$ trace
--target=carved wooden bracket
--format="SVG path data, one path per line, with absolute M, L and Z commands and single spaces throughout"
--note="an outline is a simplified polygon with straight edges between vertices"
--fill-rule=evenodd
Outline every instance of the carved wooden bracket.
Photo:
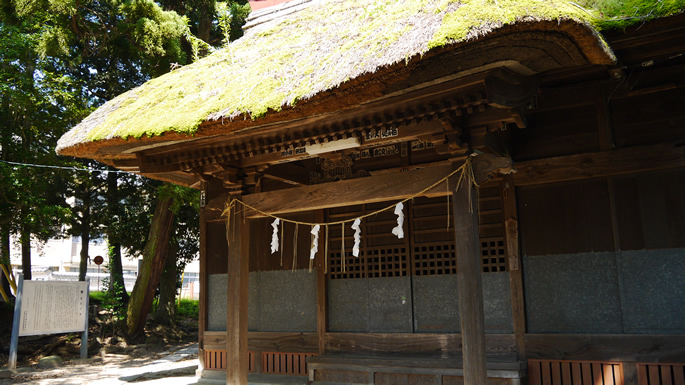
M 444 118 L 440 119 L 443 129 L 443 133 L 434 135 L 431 139 L 435 146 L 436 152 L 440 154 L 446 154 L 453 155 L 464 154 L 468 149 L 468 144 L 463 142 L 461 138 L 463 131 L 454 119 L 450 118 Z
M 489 179 L 497 174 L 508 174 L 516 172 L 513 166 L 512 158 L 482 153 L 484 154 L 479 154 L 473 157 L 472 164 L 474 175 L 476 183 L 481 184 L 488 181 Z
M 329 182 L 339 180 L 352 179 L 371 175 L 366 170 L 353 171 L 354 162 L 350 156 L 344 156 L 338 161 L 336 161 L 329 159 L 324 160 L 321 166 L 321 170 L 322 172 L 319 177 L 312 178 L 311 183 L 313 184 Z

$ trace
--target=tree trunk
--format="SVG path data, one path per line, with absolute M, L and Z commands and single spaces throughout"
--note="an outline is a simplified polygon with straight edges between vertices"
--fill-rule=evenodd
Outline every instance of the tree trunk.
M 107 237 L 110 249 L 109 252 L 109 270 L 110 274 L 109 281 L 110 283 L 108 291 L 112 294 L 118 293 L 117 295 L 124 305 L 128 302 L 129 297 L 126 291 L 121 257 L 121 244 L 114 233 L 114 231 L 108 231 Z M 118 174 L 115 172 L 109 172 L 107 175 L 107 209 L 110 220 L 116 220 L 121 217 L 118 215 L 119 203 Z M 114 167 L 109 167 L 110 170 L 114 171 Z
M 5 269 L 0 269 L 0 292 L 3 293 L 2 297 L 2 301 L 9 302 L 12 297 L 13 297 L 9 282 L 9 277 L 5 276 L 2 270 L 11 271 L 9 264 L 10 260 L 10 235 L 4 226 L 0 228 L 0 264 L 2 264 Z
M 32 276 L 31 271 L 31 235 L 30 231 L 27 226 L 22 226 L 21 239 L 22 260 L 22 264 L 23 276 L 24 280 L 31 280 Z
M 86 276 L 88 267 L 89 253 L 89 240 L 90 233 L 89 229 L 91 223 L 87 222 L 83 224 L 81 236 L 81 247 L 79 269 L 79 274 L 78 281 L 85 281 Z
M 83 214 L 81 224 L 81 247 L 79 269 L 79 281 L 85 281 L 88 267 L 89 253 L 90 229 L 91 224 L 90 221 L 90 202 L 89 195 L 85 194 L 83 202 Z
M 176 296 L 178 276 L 177 265 L 177 252 L 178 246 L 174 243 L 170 243 L 168 255 L 162 274 L 159 287 L 160 292 L 158 306 L 154 318 L 155 323 L 171 326 L 175 325 Z
M 126 290 L 123 275 L 123 269 L 121 257 L 121 244 L 117 243 L 109 246 L 111 247 L 109 255 L 109 262 L 110 284 L 108 290 L 111 294 L 119 293 L 116 295 L 120 296 L 120 300 L 125 304 L 129 301 L 129 296 Z
M 200 17 L 198 29 L 198 33 L 197 37 L 205 42 L 209 42 L 212 23 L 213 21 L 213 10 L 215 5 L 213 0 L 206 0 L 201 3 L 200 8 Z
M 143 335 L 146 319 L 152 304 L 157 286 L 165 263 L 170 236 L 173 223 L 174 215 L 170 209 L 173 199 L 167 198 L 158 200 L 152 221 L 147 243 L 143 253 L 143 262 L 128 304 L 127 315 L 127 334 L 133 340 L 140 340 Z

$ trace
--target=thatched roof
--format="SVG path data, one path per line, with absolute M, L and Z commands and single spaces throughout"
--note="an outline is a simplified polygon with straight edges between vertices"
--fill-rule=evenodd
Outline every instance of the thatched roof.
M 276 116 L 275 120 L 293 117 L 280 111 L 302 108 L 315 96 L 328 92 L 332 92 L 350 82 L 379 72 L 392 66 L 402 66 L 464 42 L 482 39 L 509 25 L 571 20 L 586 31 L 587 45 L 595 47 L 582 52 L 592 64 L 610 64 L 614 58 L 596 31 L 606 18 L 597 9 L 583 8 L 576 2 L 556 0 L 464 0 L 460 2 L 448 0 L 320 0 L 298 5 L 293 13 L 262 23 L 257 23 L 240 39 L 214 54 L 155 79 L 106 103 L 60 139 L 57 149 L 60 154 L 94 157 L 100 146 L 92 143 L 121 144 L 141 137 L 152 138 L 162 135 L 178 138 L 220 134 L 275 121 L 263 117 Z M 678 7 L 659 10 L 665 13 L 677 12 Z

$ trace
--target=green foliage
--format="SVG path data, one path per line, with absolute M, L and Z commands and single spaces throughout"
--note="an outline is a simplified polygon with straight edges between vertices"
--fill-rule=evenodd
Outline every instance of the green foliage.
M 111 283 L 109 277 L 103 279 L 103 284 L 106 290 L 98 293 L 98 298 L 101 307 L 111 312 L 114 321 L 117 322 L 125 320 L 127 313 L 127 304 L 124 298 L 125 288 L 116 282 Z M 113 291 L 108 290 L 110 285 L 113 285 Z
M 187 318 L 198 319 L 199 315 L 199 300 L 184 299 L 180 299 L 179 303 L 176 310 L 176 314 L 177 318 Z
M 117 281 L 112 282 L 109 276 L 103 279 L 104 291 L 90 292 L 91 298 L 94 298 L 94 294 L 101 307 L 111 312 L 114 321 L 117 322 L 125 320 L 127 305 L 127 297 L 125 287 Z M 112 255 L 113 251 L 111 246 L 109 249 L 109 258 L 110 264 L 107 265 L 107 270 L 111 269 Z
M 58 138 L 70 125 L 83 118 L 89 110 L 85 105 L 80 89 L 82 83 L 60 73 L 61 63 L 54 60 L 42 60 L 37 53 L 38 41 L 36 34 L 40 27 L 37 23 L 43 19 L 39 15 L 25 20 L 0 18 L 0 77 L 4 80 L 0 85 L 0 160 L 9 162 L 65 165 L 62 159 L 58 159 L 52 150 Z M 69 222 L 71 211 L 64 201 L 63 177 L 65 172 L 5 163 L 0 163 L 0 226 L 11 234 L 23 234 L 22 238 L 25 242 L 33 237 L 44 240 L 61 234 L 62 225 Z M 1 16 L 5 15 L 6 7 L 2 7 Z
M 250 13 L 251 9 L 247 1 L 242 1 L 238 2 L 234 1 L 228 1 L 226 2 L 216 2 L 215 10 L 217 15 L 218 25 L 223 36 L 222 42 L 224 46 L 228 45 L 230 41 L 236 40 L 243 35 L 242 26 Z
M 198 190 L 171 184 L 165 183 L 158 190 L 158 199 L 172 198 L 171 211 L 175 214 L 173 232 L 170 242 L 176 244 L 172 249 L 176 251 L 177 270 L 179 275 L 185 268 L 186 264 L 196 258 L 199 252 L 199 213 L 200 191 Z

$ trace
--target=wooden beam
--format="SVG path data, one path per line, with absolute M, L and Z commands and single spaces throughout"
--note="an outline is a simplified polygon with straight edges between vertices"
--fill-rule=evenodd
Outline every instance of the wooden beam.
M 518 222 L 515 189 L 512 174 L 510 174 L 505 176 L 501 182 L 501 191 L 503 212 L 503 216 L 505 220 L 505 243 L 507 250 L 507 255 L 509 262 L 509 275 L 511 295 L 512 315 L 514 338 L 516 352 L 518 360 L 525 360 L 526 356 L 525 341 L 525 333 L 526 329 L 522 271 L 519 251 L 518 232 Z
M 461 346 L 462 334 L 450 333 L 333 333 L 328 332 L 326 336 L 326 352 L 342 355 L 362 353 L 368 355 L 402 355 L 407 353 L 416 354 L 424 354 L 428 356 L 453 357 L 461 356 L 462 352 Z M 511 354 L 514 350 L 513 336 L 509 334 L 486 334 L 486 352 L 500 357 L 504 354 Z
M 471 385 L 487 385 L 487 378 L 485 345 L 485 330 L 480 251 L 478 205 L 478 191 L 468 178 L 465 183 L 456 189 L 457 178 L 453 178 L 452 186 L 453 194 L 453 209 L 456 238 L 456 249 L 458 280 L 458 290 L 463 348 L 464 383 Z
M 244 202 L 269 214 L 288 213 L 368 203 L 405 199 L 421 191 L 447 176 L 453 169 L 451 165 L 441 165 L 423 169 L 393 174 L 388 174 L 301 187 L 247 195 L 242 198 Z M 428 193 L 434 196 L 448 194 L 443 184 Z M 255 213 L 249 212 L 248 215 L 259 216 Z
M 519 110 L 511 108 L 505 109 L 487 106 L 484 111 L 472 114 L 465 117 L 464 122 L 464 126 L 469 127 L 474 127 L 485 126 L 493 124 L 508 123 L 515 123 L 520 128 L 525 128 L 526 125 Z
M 227 385 L 248 385 L 247 377 L 249 369 L 248 348 L 248 288 L 249 266 L 249 225 L 244 218 L 244 210 L 234 210 L 231 220 L 232 225 L 228 233 L 229 244 L 228 259 L 227 311 L 227 342 L 226 346 L 227 356 Z
M 608 91 L 606 87 L 596 87 L 596 99 L 595 103 L 597 114 L 597 123 L 600 147 L 601 151 L 606 151 L 614 149 L 615 147 L 613 136 L 613 130 L 611 122 L 611 115 L 608 101 L 609 95 Z
M 679 168 L 685 167 L 685 145 L 679 144 L 660 144 L 658 145 L 622 148 L 616 150 L 557 157 L 522 162 L 515 165 L 517 171 L 514 175 L 514 182 L 516 186 L 550 183 L 599 177 L 614 176 Z
M 327 259 L 325 252 L 326 248 L 324 244 L 326 237 L 325 231 L 327 231 L 327 227 L 323 226 L 319 232 L 319 250 L 316 256 L 316 265 L 317 305 L 317 320 L 318 352 L 322 356 L 325 352 L 325 337 L 327 330 L 327 291 L 326 272 L 327 264 L 325 263 Z M 323 210 L 319 210 L 316 214 L 316 222 L 324 222 L 324 215 Z
M 131 157 L 132 158 L 114 159 L 111 161 L 111 165 L 119 169 L 124 171 L 135 172 L 139 172 L 139 162 L 137 158 Z
M 526 338 L 527 354 L 529 359 L 595 360 L 600 361 L 605 360 L 631 362 L 685 362 L 685 335 L 681 334 L 666 335 L 662 334 L 560 334 L 527 334 Z
M 317 333 L 313 332 L 248 332 L 248 350 L 258 352 L 286 352 L 318 353 L 318 346 Z M 224 331 L 219 332 L 215 331 L 206 331 L 204 344 L 206 350 L 225 350 L 227 342 L 227 333 Z

